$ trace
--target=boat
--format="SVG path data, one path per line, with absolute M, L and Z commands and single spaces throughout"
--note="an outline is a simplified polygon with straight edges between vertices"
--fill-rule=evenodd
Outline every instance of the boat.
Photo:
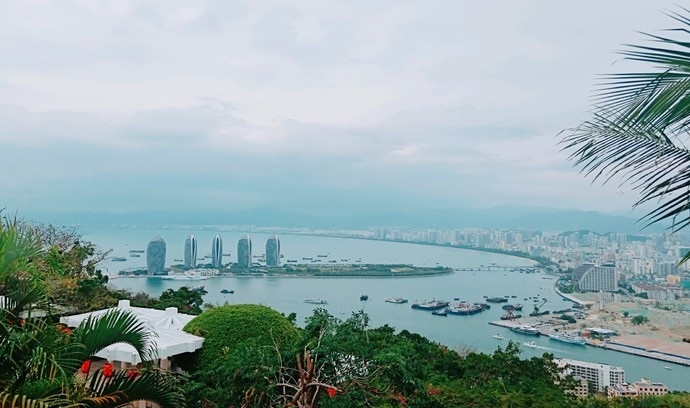
M 552 332 L 548 334 L 548 338 L 555 340 L 571 344 L 585 345 L 585 340 L 579 334 L 571 332 Z
M 430 313 L 433 315 L 440 316 L 447 316 L 448 312 L 448 310 L 446 309 L 439 309 L 438 310 L 434 310 Z
M 494 337 L 493 338 L 501 340 L 505 339 L 504 338 L 501 334 L 496 334 L 492 336 Z
M 220 292 L 220 293 L 225 294 L 234 294 L 234 290 L 222 289 Z
M 145 252 L 145 250 L 129 250 L 129 253 L 140 253 L 140 254 Z
M 287 262 L 290 263 L 297 263 L 297 260 L 295 259 L 288 259 Z
M 538 347 L 536 343 L 534 341 L 530 341 L 528 342 L 523 342 L 523 345 L 527 347 L 533 348 L 537 348 Z
M 310 257 L 302 257 L 302 260 L 311 260 L 314 258 Z
M 330 256 L 327 254 L 318 254 L 317 257 L 319 257 L 324 258 Z
M 328 302 L 326 300 L 318 298 L 314 298 L 312 299 L 306 299 L 303 301 L 304 303 L 317 304 L 328 304 Z
M 361 295 L 360 297 L 360 301 L 367 301 L 369 297 L 367 296 L 369 295 L 364 294 L 366 295 Z
M 131 252 L 130 257 L 141 257 L 141 255 L 136 253 L 132 253 Z
M 522 325 L 520 326 L 513 327 L 512 326 L 511 331 L 518 333 L 537 336 L 541 334 L 540 333 L 538 329 L 532 326 L 528 325 Z
M 183 259 L 174 259 L 174 262 L 183 262 Z
M 407 303 L 408 301 L 409 300 L 401 297 L 396 297 L 394 298 L 387 298 L 384 300 L 385 302 L 398 304 Z
M 338 261 L 336 260 L 329 260 L 329 263 L 335 263 Z
M 663 368 L 667 370 L 671 370 L 673 369 L 669 366 L 664 366 Z
M 523 309 L 523 305 L 521 304 L 515 304 L 517 305 L 510 304 L 506 304 L 502 306 L 502 309 L 507 310 L 509 310 L 508 309 L 521 311 Z
M 508 302 L 508 298 L 502 297 L 490 297 L 485 299 L 487 300 L 485 301 L 492 303 L 501 303 Z
M 502 320 L 512 320 L 522 318 L 522 316 L 521 314 L 517 314 L 507 313 L 499 318 Z
M 530 317 L 536 317 L 540 316 L 547 315 L 551 312 L 547 310 L 545 311 L 538 311 L 540 312 L 534 311 L 530 313 L 529 314 Z
M 112 256 L 111 261 L 116 262 L 122 262 L 127 261 L 127 258 L 123 257 L 113 257 Z
M 163 275 L 160 278 L 164 280 L 182 280 L 186 281 L 193 280 L 206 280 L 211 277 L 195 273 L 194 271 L 188 271 L 183 274 Z
M 472 315 L 484 311 L 484 308 L 477 304 L 460 303 L 456 306 L 452 306 L 446 309 L 447 314 L 462 315 Z
M 433 311 L 434 310 L 444 309 L 448 306 L 450 302 L 438 300 L 432 300 L 430 301 L 425 301 L 418 303 L 414 303 L 410 306 L 414 309 L 427 310 Z

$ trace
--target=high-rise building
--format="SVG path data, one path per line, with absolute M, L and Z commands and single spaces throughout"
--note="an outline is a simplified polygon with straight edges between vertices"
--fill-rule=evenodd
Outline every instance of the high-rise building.
M 186 268 L 192 268 L 196 267 L 197 251 L 197 241 L 194 235 L 190 235 L 185 239 L 184 254 L 184 264 Z
M 237 259 L 238 267 L 250 267 L 252 263 L 252 247 L 251 240 L 249 235 L 245 235 L 238 241 L 237 250 Z
M 592 291 L 615 292 L 619 291 L 618 282 L 619 278 L 617 269 L 614 263 L 607 263 L 590 269 L 585 273 L 582 276 L 579 282 L 579 291 Z
M 166 274 L 165 268 L 166 248 L 165 241 L 159 236 L 154 237 L 148 244 L 146 252 L 147 260 L 147 270 L 149 275 L 162 275 Z
M 266 266 L 271 267 L 278 267 L 280 263 L 280 241 L 277 235 L 273 235 L 269 237 L 266 243 L 266 251 L 265 256 L 266 262 Z
M 212 245 L 212 264 L 214 268 L 220 268 L 222 265 L 222 257 L 223 245 L 221 237 L 217 235 L 213 238 Z

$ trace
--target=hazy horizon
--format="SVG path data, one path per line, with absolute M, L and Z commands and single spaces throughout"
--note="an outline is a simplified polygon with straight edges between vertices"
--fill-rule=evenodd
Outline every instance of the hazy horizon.
M 615 53 L 627 43 L 645 43 L 641 32 L 656 33 L 675 24 L 663 11 L 678 9 L 674 2 L 644 2 L 631 7 L 627 1 L 514 2 L 508 0 L 483 2 L 438 1 L 431 5 L 413 1 L 383 2 L 244 2 L 236 1 L 104 3 L 27 1 L 5 5 L 0 16 L 3 63 L 0 67 L 0 159 L 6 176 L 0 182 L 0 207 L 27 216 L 37 213 L 171 211 L 238 211 L 262 207 L 322 216 L 342 216 L 389 211 L 408 212 L 458 208 L 490 208 L 500 205 L 589 210 L 640 218 L 645 211 L 630 211 L 638 195 L 614 180 L 609 184 L 592 183 L 572 168 L 558 144 L 558 133 L 586 119 L 597 75 L 635 68 Z

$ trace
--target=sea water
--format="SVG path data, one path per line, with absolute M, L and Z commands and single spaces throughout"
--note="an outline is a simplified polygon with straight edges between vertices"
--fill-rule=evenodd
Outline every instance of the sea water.
M 513 304 L 524 304 L 523 314 L 527 314 L 545 298 L 547 302 L 541 310 L 567 309 L 572 303 L 561 298 L 554 291 L 555 278 L 543 273 L 520 273 L 518 269 L 533 266 L 533 261 L 506 255 L 438 246 L 305 235 L 280 235 L 282 263 L 293 258 L 304 264 L 302 257 L 321 259 L 321 266 L 327 265 L 329 260 L 344 263 L 401 263 L 419 266 L 442 266 L 456 269 L 454 274 L 426 277 L 388 278 L 352 277 L 348 278 L 301 277 L 297 278 L 259 277 L 217 277 L 200 281 L 175 281 L 144 277 L 115 279 L 111 281 L 112 287 L 144 292 L 157 297 L 166 289 L 203 284 L 208 292 L 204 297 L 205 303 L 218 304 L 256 303 L 269 306 L 285 314 L 297 313 L 297 324 L 302 325 L 315 308 L 322 307 L 338 318 L 345 319 L 355 312 L 363 309 L 369 316 L 372 326 L 388 325 L 418 333 L 432 340 L 460 351 L 468 350 L 491 353 L 511 340 L 518 342 L 536 341 L 538 348 L 523 347 L 522 356 L 527 358 L 547 352 L 559 357 L 614 365 L 624 367 L 627 381 L 636 381 L 643 377 L 666 384 L 671 389 L 690 391 L 690 368 L 674 364 L 598 348 L 562 343 L 543 336 L 535 338 L 487 324 L 504 314 L 500 304 L 493 304 L 490 310 L 471 316 L 434 316 L 428 312 L 411 309 L 410 304 L 416 301 L 435 299 L 453 301 L 483 302 L 485 297 L 508 296 Z M 112 256 L 127 257 L 125 262 L 105 261 L 102 266 L 105 272 L 112 274 L 129 267 L 145 267 L 145 256 L 130 258 L 129 250 L 143 250 L 152 237 L 159 235 L 166 241 L 166 265 L 176 264 L 175 259 L 183 259 L 184 239 L 192 233 L 198 240 L 198 257 L 210 256 L 212 239 L 217 233 L 223 240 L 224 252 L 232 254 L 222 262 L 236 262 L 236 242 L 248 232 L 187 229 L 85 228 L 79 232 L 103 250 L 112 249 Z M 249 233 L 255 255 L 263 254 L 268 234 Z M 409 298 L 408 304 L 391 304 L 383 300 L 391 297 Z M 328 301 L 324 306 L 303 303 L 308 298 L 319 298 Z M 234 290 L 234 294 L 221 294 L 222 289 Z M 504 340 L 492 338 L 495 333 L 503 334 Z M 367 294 L 369 301 L 360 301 L 360 296 Z

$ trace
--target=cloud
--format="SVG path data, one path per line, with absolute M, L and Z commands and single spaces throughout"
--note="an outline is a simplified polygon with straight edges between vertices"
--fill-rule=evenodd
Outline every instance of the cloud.
M 638 41 L 636 30 L 649 31 L 670 25 L 659 3 L 629 7 L 625 1 L 561 3 L 495 1 L 467 4 L 448 0 L 427 4 L 414 1 L 380 2 L 169 2 L 104 3 L 81 1 L 67 3 L 30 1 L 8 4 L 0 15 L 0 161 L 14 176 L 0 181 L 7 205 L 22 209 L 54 209 L 238 208 L 279 203 L 289 209 L 341 213 L 364 209 L 477 207 L 507 203 L 532 204 L 612 210 L 627 209 L 635 195 L 619 193 L 616 186 L 593 185 L 571 169 L 557 143 L 558 132 L 585 119 L 594 74 L 611 71 L 618 44 Z

